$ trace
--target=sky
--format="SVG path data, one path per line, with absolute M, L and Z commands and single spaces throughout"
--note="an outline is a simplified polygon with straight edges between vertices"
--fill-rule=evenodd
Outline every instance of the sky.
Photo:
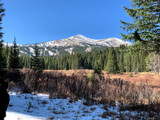
M 129 0 L 1 0 L 4 4 L 4 8 L 6 9 L 5 14 L 6 14 L 2 21 L 2 25 L 4 34 L 3 38 L 5 42 L 12 43 L 15 37 L 18 44 L 23 44 L 21 45 L 28 44 L 39 43 L 44 42 L 66 38 L 79 34 L 81 34 L 87 37 L 94 39 L 101 39 L 114 37 L 122 39 L 120 33 L 124 31 L 120 27 L 121 25 L 120 20 L 127 21 L 125 22 L 130 22 L 131 20 L 124 10 L 122 6 L 130 7 L 130 3 Z

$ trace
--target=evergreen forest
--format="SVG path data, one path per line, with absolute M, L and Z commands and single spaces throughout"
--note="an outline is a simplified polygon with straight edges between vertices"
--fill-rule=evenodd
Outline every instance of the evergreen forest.
M 95 51 L 97 52 L 89 52 L 84 54 L 80 53 L 76 53 L 69 55 L 46 56 L 41 56 L 37 45 L 35 45 L 34 50 L 34 54 L 30 56 L 28 55 L 19 55 L 19 50 L 17 45 L 16 44 L 16 40 L 14 40 L 14 46 L 10 47 L 6 46 L 1 48 L 2 50 L 2 64 L 3 68 L 12 68 L 10 69 L 21 68 L 39 69 L 44 70 L 42 69 L 51 70 L 59 70 L 80 69 L 95 69 L 99 68 L 100 70 L 104 70 L 110 73 L 117 74 L 115 73 L 133 72 L 137 73 L 138 72 L 146 72 L 151 71 L 154 69 L 153 60 L 154 52 L 150 52 L 143 47 L 141 42 L 135 42 L 137 43 L 130 46 L 126 46 L 122 45 L 119 47 L 112 48 L 114 47 L 107 48 L 100 50 Z

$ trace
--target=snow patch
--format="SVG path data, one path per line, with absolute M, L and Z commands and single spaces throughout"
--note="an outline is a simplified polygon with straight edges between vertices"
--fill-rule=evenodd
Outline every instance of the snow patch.
M 100 115 L 105 111 L 102 104 L 97 105 L 87 106 L 83 105 L 83 100 L 74 101 L 68 98 L 66 99 L 60 99 L 56 98 L 52 99 L 49 99 L 49 96 L 44 94 L 33 95 L 31 94 L 24 94 L 10 93 L 10 104 L 8 108 L 7 115 L 5 119 L 6 120 L 18 120 L 16 119 L 25 120 L 46 120 L 50 118 L 57 119 L 57 120 L 60 119 L 64 120 L 81 119 L 85 120 L 86 119 L 103 119 L 98 115 Z
M 71 55 L 73 52 L 73 48 L 67 48 L 69 49 L 65 49 L 65 51 L 69 52 Z
M 34 54 L 34 49 L 31 47 L 29 47 L 29 50 L 31 54 Z

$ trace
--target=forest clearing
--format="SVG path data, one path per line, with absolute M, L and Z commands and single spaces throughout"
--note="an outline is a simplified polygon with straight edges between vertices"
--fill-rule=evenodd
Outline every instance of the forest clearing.
M 113 79 L 115 78 L 119 78 L 123 80 L 132 82 L 137 84 L 137 85 L 142 83 L 146 83 L 146 82 L 150 85 L 154 87 L 154 86 L 158 88 L 160 88 L 160 73 L 156 73 L 156 74 L 152 72 L 141 72 L 137 74 L 129 72 L 124 73 L 120 74 L 109 74 L 105 71 L 102 71 L 105 78 L 109 78 Z M 89 75 L 91 73 L 93 74 L 94 71 L 92 70 L 78 69 L 76 70 L 43 70 L 46 72 L 57 72 L 62 73 L 68 76 L 71 76 L 73 73 L 82 72 L 85 74 Z

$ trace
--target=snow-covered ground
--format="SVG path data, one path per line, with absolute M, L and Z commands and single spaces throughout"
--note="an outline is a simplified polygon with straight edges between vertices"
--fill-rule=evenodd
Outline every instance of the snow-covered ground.
M 7 115 L 5 119 L 6 120 L 46 120 L 48 119 L 52 120 L 53 119 L 58 120 L 58 119 L 62 120 L 66 119 L 65 120 L 79 119 L 84 120 L 98 119 L 102 119 L 101 115 L 102 115 L 105 110 L 103 109 L 103 105 L 97 105 L 87 106 L 83 105 L 83 100 L 73 101 L 68 98 L 69 99 L 48 99 L 49 96 L 48 95 L 40 94 L 36 95 L 28 94 L 18 94 L 14 92 L 12 93 L 10 93 L 10 104 L 7 111 Z
M 92 105 L 88 106 L 83 104 L 85 100 L 80 100 L 74 101 L 68 98 L 67 99 L 57 98 L 49 99 L 49 96 L 45 94 L 39 94 L 35 95 L 29 94 L 21 94 L 13 92 L 10 92 L 10 103 L 7 111 L 7 115 L 5 119 L 6 120 L 101 120 L 105 119 L 110 120 L 115 119 L 113 120 L 128 119 L 132 120 L 139 119 L 143 119 L 152 120 L 153 116 L 155 116 L 153 112 L 149 114 L 148 112 L 139 111 L 126 111 L 128 110 L 123 111 L 119 111 L 118 103 L 116 106 L 112 107 L 106 104 L 104 105 L 100 104 L 96 105 Z M 160 114 L 158 115 L 157 113 L 156 118 L 160 119 Z

